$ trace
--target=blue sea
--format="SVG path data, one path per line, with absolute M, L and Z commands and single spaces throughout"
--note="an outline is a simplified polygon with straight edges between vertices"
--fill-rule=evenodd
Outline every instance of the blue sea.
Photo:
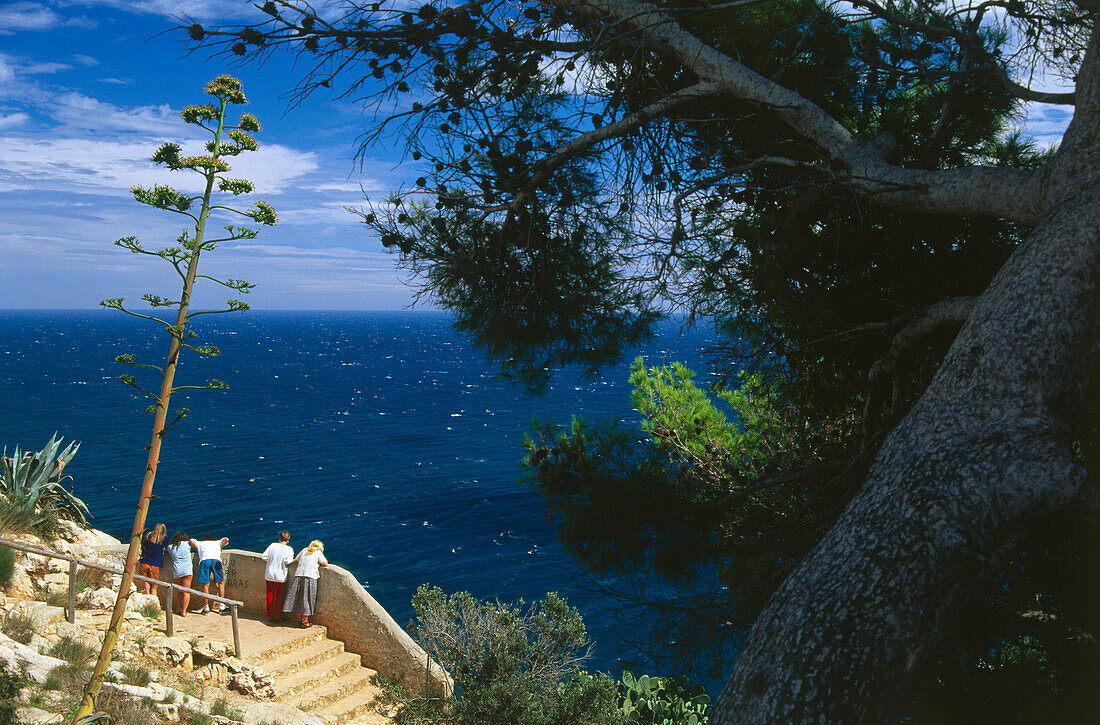
M 655 340 L 594 380 L 571 370 L 558 371 L 545 395 L 536 398 L 494 377 L 495 367 L 452 330 L 447 315 L 434 312 L 255 312 L 197 319 L 198 343 L 219 346 L 222 356 L 207 360 L 184 352 L 175 384 L 202 384 L 212 377 L 228 382 L 230 390 L 177 393 L 171 405 L 192 411 L 166 435 L 148 522 L 165 521 L 170 531 L 229 536 L 231 547 L 262 550 L 280 529 L 289 529 L 298 548 L 315 538 L 323 540 L 330 560 L 349 569 L 403 626 L 413 617 L 409 599 L 422 582 L 506 602 L 531 601 L 555 590 L 580 610 L 596 646 L 590 667 L 617 675 L 621 663 L 635 661 L 638 653 L 624 650 L 611 600 L 593 592 L 558 541 L 535 492 L 520 483 L 521 442 L 533 419 L 566 423 L 574 413 L 590 419 L 632 419 L 627 371 L 634 354 L 646 355 L 649 365 L 682 361 L 704 371 L 707 334 L 667 322 Z M 169 339 L 148 323 L 109 311 L 0 311 L 0 446 L 39 449 L 55 431 L 82 446 L 66 471 L 94 515 L 93 525 L 125 540 L 130 533 L 150 436 L 149 400 L 116 379 L 131 369 L 112 361 L 117 354 L 134 352 L 140 361 L 163 365 Z M 144 379 L 146 389 L 158 389 L 156 371 Z

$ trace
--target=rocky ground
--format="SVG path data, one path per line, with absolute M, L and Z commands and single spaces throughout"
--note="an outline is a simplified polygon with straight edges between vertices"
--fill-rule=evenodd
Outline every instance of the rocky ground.
M 167 637 L 162 630 L 160 604 L 156 596 L 133 593 L 127 606 L 127 621 L 108 672 L 99 708 L 112 714 L 114 725 L 147 725 L 151 723 L 283 725 L 321 725 L 321 719 L 285 704 L 272 702 L 275 695 L 272 679 L 258 667 L 233 657 L 230 643 L 199 637 Z M 68 596 L 68 561 L 18 551 L 10 585 L 0 593 L 0 662 L 6 662 L 7 680 L 19 686 L 14 723 L 69 723 L 91 668 L 96 663 L 121 576 L 79 568 L 76 623 L 66 622 L 63 608 Z M 49 542 L 28 534 L 4 537 L 120 569 L 123 562 L 99 553 L 96 547 L 120 543 L 105 533 L 63 522 L 59 537 Z M 0 702 L 0 725 L 5 716 Z

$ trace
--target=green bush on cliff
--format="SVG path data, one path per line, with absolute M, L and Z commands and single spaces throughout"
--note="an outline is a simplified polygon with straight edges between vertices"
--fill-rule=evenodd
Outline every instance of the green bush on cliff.
M 617 683 L 601 673 L 590 674 L 579 669 L 591 647 L 580 614 L 554 593 L 526 608 L 521 600 L 516 606 L 480 601 L 465 591 L 447 595 L 441 589 L 421 585 L 412 601 L 417 618 L 411 632 L 433 659 L 447 669 L 455 684 L 455 697 L 405 698 L 396 721 L 401 725 L 444 723 L 451 725 L 481 725 L 485 723 L 513 723 L 517 725 L 605 725 L 624 722 L 617 708 Z
M 27 684 L 28 680 L 24 673 L 10 665 L 5 660 L 0 660 L 0 723 L 15 723 L 15 712 L 19 704 L 19 695 L 22 688 Z
M 15 558 L 13 550 L 5 546 L 0 546 L 0 589 L 6 588 L 11 582 L 14 572 Z
M 447 595 L 440 588 L 421 585 L 412 601 L 417 618 L 409 629 L 431 658 L 445 668 L 454 682 L 454 696 L 410 696 L 403 685 L 394 680 L 374 679 L 384 692 L 377 705 L 399 725 L 478 725 L 504 723 L 511 725 L 706 725 L 708 699 L 700 687 L 687 688 L 674 679 L 624 673 L 620 683 L 600 672 L 590 673 L 580 668 L 591 649 L 582 618 L 566 601 L 553 593 L 525 608 L 522 599 L 515 606 L 497 602 L 482 602 L 465 591 Z

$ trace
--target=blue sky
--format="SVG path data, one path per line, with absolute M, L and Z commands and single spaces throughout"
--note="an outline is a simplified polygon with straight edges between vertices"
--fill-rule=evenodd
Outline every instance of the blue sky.
M 156 35 L 176 24 L 172 16 L 182 13 L 200 21 L 235 22 L 259 13 L 240 0 L 67 0 L 63 2 L 0 2 L 0 255 L 5 273 L 0 289 L 0 308 L 91 308 L 108 296 L 137 300 L 145 291 L 170 295 L 179 283 L 167 265 L 127 253 L 111 244 L 118 237 L 136 235 L 147 248 L 169 245 L 183 229 L 182 218 L 137 204 L 127 191 L 132 184 L 182 183 L 182 177 L 154 166 L 148 157 L 162 142 L 201 138 L 177 116 L 182 106 L 205 102 L 204 82 L 224 71 L 242 79 L 251 111 L 261 120 L 260 151 L 237 158 L 233 174 L 256 182 L 258 191 L 248 199 L 265 199 L 277 209 L 281 221 L 251 242 L 223 245 L 203 260 L 204 271 L 221 276 L 247 279 L 260 285 L 246 299 L 255 309 L 398 309 L 411 302 L 411 294 L 393 260 L 345 208 L 363 203 L 362 187 L 374 198 L 397 186 L 412 173 L 395 168 L 401 156 L 384 147 L 360 169 L 352 163 L 358 135 L 373 118 L 351 103 L 320 98 L 288 112 L 285 94 L 296 78 L 290 57 L 277 57 L 260 71 L 252 66 L 233 68 L 204 54 L 187 55 L 183 32 Z M 210 284 L 196 290 L 196 301 L 209 307 L 225 300 L 226 292 Z
M 361 169 L 352 163 L 357 137 L 374 119 L 352 103 L 315 96 L 307 105 L 288 110 L 285 93 L 297 79 L 291 57 L 277 56 L 262 68 L 233 66 L 200 53 L 187 55 L 183 32 L 167 32 L 181 14 L 202 22 L 239 22 L 260 14 L 245 0 L 0 0 L 0 256 L 5 274 L 0 289 L 0 308 L 92 308 L 104 297 L 138 298 L 147 291 L 169 296 L 179 283 L 167 266 L 131 255 L 111 244 L 118 237 L 135 235 L 148 247 L 166 246 L 181 232 L 180 218 L 136 204 L 127 190 L 134 183 L 179 182 L 179 178 L 150 164 L 148 155 L 163 142 L 200 138 L 177 117 L 181 107 L 206 100 L 200 89 L 212 77 L 227 70 L 242 79 L 253 112 L 263 124 L 260 152 L 238 158 L 233 174 L 256 182 L 258 194 L 280 212 L 279 226 L 264 229 L 256 241 L 224 245 L 203 260 L 206 273 L 249 280 L 260 285 L 246 300 L 256 309 L 398 309 L 410 304 L 412 293 L 390 257 L 344 207 L 361 205 L 364 190 L 374 199 L 417 175 L 414 169 L 399 169 L 400 155 L 391 145 L 375 148 Z M 1027 109 L 1026 131 L 1044 146 L 1059 139 L 1069 116 L 1063 109 L 1034 106 Z M 208 285 L 195 291 L 199 305 L 215 305 L 226 297 L 220 288 Z

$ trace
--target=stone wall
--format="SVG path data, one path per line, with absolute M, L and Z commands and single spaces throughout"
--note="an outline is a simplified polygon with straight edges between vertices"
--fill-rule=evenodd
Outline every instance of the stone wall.
M 325 626 L 331 636 L 344 642 L 347 650 L 360 655 L 364 665 L 376 670 L 386 677 L 399 679 L 417 693 L 427 684 L 430 689 L 437 690 L 448 686 L 443 670 L 433 663 L 428 677 L 428 658 L 425 652 L 393 619 L 346 569 L 332 564 L 322 569 L 318 584 L 317 601 L 312 621 Z M 245 611 L 266 614 L 265 563 L 259 553 L 227 548 L 223 553 L 226 581 L 226 597 L 243 601 Z M 291 565 L 287 583 L 293 576 L 297 565 Z

